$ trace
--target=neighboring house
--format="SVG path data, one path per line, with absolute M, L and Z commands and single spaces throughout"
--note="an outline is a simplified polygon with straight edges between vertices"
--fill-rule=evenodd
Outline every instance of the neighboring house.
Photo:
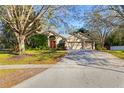
M 43 33 L 48 35 L 48 46 L 51 48 L 57 48 L 57 46 L 60 42 L 64 42 L 64 45 L 66 49 L 89 49 L 92 50 L 90 49 L 95 49 L 95 42 L 92 40 L 93 39 L 88 36 L 84 34 L 80 33 L 70 33 L 68 37 L 65 37 L 53 31 L 47 31 Z

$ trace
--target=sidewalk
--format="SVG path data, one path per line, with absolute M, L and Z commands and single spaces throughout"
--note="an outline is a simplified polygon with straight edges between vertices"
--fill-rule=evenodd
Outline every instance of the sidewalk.
M 0 65 L 0 70 L 5 69 L 20 69 L 33 68 L 48 68 L 56 64 L 28 64 L 26 65 Z

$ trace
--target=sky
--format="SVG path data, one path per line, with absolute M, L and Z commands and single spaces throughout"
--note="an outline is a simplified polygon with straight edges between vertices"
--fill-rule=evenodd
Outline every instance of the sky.
M 77 14 L 78 17 L 80 15 L 81 16 L 85 15 L 83 14 L 86 13 L 90 11 L 91 11 L 93 6 L 81 5 L 83 6 L 73 6 L 74 10 L 73 8 L 73 15 Z M 69 23 L 71 24 L 78 27 L 79 25 L 79 27 L 83 25 L 83 23 L 82 23 L 78 20 L 73 20 Z M 82 20 L 82 22 L 83 22 L 83 21 Z
M 87 5 L 79 5 L 81 6 L 77 5 L 76 6 L 72 6 L 70 9 L 71 16 L 67 16 L 69 17 L 65 19 L 70 28 L 72 29 L 73 27 L 78 29 L 79 28 L 84 27 L 85 28 L 83 24 L 84 24 L 84 23 L 83 19 L 84 13 L 86 13 L 92 11 L 92 8 L 95 6 Z M 67 33 L 69 32 L 65 30 L 67 30 L 64 26 L 60 26 L 58 29 L 58 33 L 65 35 L 69 34 Z M 81 18 L 79 18 L 83 20 L 80 20 L 77 18 L 74 17 L 79 17 L 77 16 L 83 17 Z

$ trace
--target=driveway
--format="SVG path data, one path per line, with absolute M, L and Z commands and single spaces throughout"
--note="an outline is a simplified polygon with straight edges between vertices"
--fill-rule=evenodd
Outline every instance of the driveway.
M 124 60 L 122 60 L 110 54 L 102 52 L 97 51 L 85 50 L 80 50 L 76 51 L 71 51 L 64 57 L 63 57 L 59 63 L 53 66 L 47 70 L 27 80 L 26 80 L 19 84 L 13 87 L 18 88 L 74 88 L 93 87 L 102 87 L 106 88 L 111 87 L 124 87 Z

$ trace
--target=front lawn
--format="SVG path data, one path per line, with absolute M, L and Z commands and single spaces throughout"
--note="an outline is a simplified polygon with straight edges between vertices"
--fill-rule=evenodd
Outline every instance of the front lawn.
M 0 70 L 0 77 L 3 77 L 7 75 L 16 71 L 15 69 L 3 69 L 5 70 Z
M 0 53 L 0 65 L 4 65 L 19 64 L 55 64 L 57 62 L 58 58 L 62 57 L 68 52 L 64 51 L 61 51 L 51 52 L 48 50 L 27 50 L 25 55 L 20 55 L 8 54 L 2 51 Z
M 124 59 L 124 51 L 120 50 L 106 50 L 103 52 L 108 52 L 109 53 L 122 59 Z

